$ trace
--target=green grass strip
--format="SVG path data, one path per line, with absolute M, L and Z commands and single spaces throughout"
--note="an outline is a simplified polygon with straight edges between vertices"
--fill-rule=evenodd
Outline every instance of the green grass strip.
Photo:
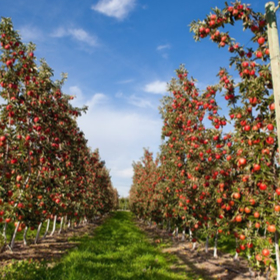
M 187 275 L 185 269 L 177 263 L 177 259 L 173 255 L 161 253 L 159 249 L 150 244 L 145 234 L 139 229 L 135 225 L 133 221 L 133 214 L 129 212 L 115 212 L 112 216 L 105 221 L 103 225 L 95 229 L 93 237 L 89 236 L 79 237 L 73 239 L 81 243 L 76 249 L 72 250 L 66 255 L 52 268 L 48 267 L 47 264 L 24 261 L 22 262 L 15 262 L 12 266 L 6 267 L 2 274 L 3 279 L 9 279 L 18 280 L 22 279 L 29 280 L 47 279 L 66 280 L 90 280 L 94 279 L 99 280 L 130 280 L 145 279 L 149 280 L 158 279 L 163 280 L 196 279 L 194 275 Z

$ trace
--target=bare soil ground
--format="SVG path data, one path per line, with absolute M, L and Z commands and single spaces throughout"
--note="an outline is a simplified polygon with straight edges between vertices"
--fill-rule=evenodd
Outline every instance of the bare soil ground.
M 246 260 L 241 258 L 239 261 L 234 261 L 232 255 L 224 253 L 218 251 L 218 258 L 213 258 L 213 249 L 210 248 L 208 253 L 205 253 L 204 244 L 199 244 L 195 250 L 192 250 L 192 243 L 187 241 L 181 241 L 181 237 L 175 238 L 164 230 L 159 229 L 155 226 L 150 226 L 144 223 L 145 222 L 136 221 L 138 226 L 147 233 L 152 242 L 156 243 L 163 242 L 169 242 L 170 246 L 161 250 L 175 255 L 179 258 L 179 266 L 184 265 L 186 270 L 187 271 L 194 272 L 209 280 L 215 279 L 226 280 L 241 280 L 254 279 L 265 280 L 266 277 L 255 274 L 255 276 L 251 276 L 248 268 L 248 264 Z M 274 279 L 271 273 L 268 279 Z M 173 269 L 177 269 L 175 264 Z
M 74 237 L 82 236 L 86 234 L 90 235 L 94 235 L 94 229 L 98 226 L 102 224 L 105 218 L 101 218 L 93 223 L 88 223 L 84 225 L 78 226 L 74 228 L 70 228 L 64 231 L 60 234 L 56 233 L 52 236 L 48 236 L 37 244 L 32 244 L 33 240 L 28 240 L 28 246 L 25 246 L 22 241 L 16 241 L 15 245 L 12 251 L 8 249 L 1 253 L 0 254 L 0 267 L 8 264 L 13 260 L 36 260 L 41 261 L 43 260 L 51 262 L 61 258 L 68 250 L 73 248 L 77 246 L 79 242 L 69 241 L 69 238 Z

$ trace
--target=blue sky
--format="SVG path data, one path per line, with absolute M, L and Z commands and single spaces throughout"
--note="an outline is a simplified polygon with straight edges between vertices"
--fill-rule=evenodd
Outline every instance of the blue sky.
M 143 154 L 143 147 L 149 148 L 152 152 L 157 153 L 160 141 L 162 121 L 158 111 L 159 101 L 165 93 L 167 84 L 175 75 L 174 70 L 184 63 L 190 74 L 199 81 L 198 85 L 203 88 L 218 81 L 216 75 L 221 66 L 227 66 L 228 53 L 226 49 L 221 50 L 207 39 L 197 43 L 193 40 L 193 36 L 189 31 L 189 25 L 192 20 L 202 19 L 211 11 L 211 7 L 224 7 L 224 0 L 213 1 L 163 0 L 159 1 L 137 0 L 61 0 L 57 1 L 37 0 L 1 0 L 1 17 L 11 17 L 15 28 L 19 31 L 24 42 L 34 42 L 37 47 L 35 54 L 38 60 L 43 57 L 54 71 L 56 80 L 62 72 L 68 73 L 68 79 L 63 88 L 64 93 L 77 95 L 73 103 L 78 106 L 87 105 L 90 110 L 77 121 L 84 132 L 92 149 L 99 148 L 101 156 L 110 170 L 113 184 L 121 196 L 127 196 L 132 182 L 132 161 L 138 161 Z M 238 27 L 231 33 L 242 43 L 247 44 L 250 37 Z M 264 12 L 264 0 L 253 0 L 251 5 L 254 10 Z

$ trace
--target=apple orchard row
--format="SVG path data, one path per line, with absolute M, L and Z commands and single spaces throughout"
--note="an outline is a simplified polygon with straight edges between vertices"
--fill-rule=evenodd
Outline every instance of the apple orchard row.
M 134 170 L 133 184 L 130 193 L 130 207 L 139 217 L 161 224 L 170 224 L 183 230 L 187 228 L 194 243 L 203 236 L 207 239 L 224 235 L 233 235 L 237 241 L 236 252 L 248 258 L 251 267 L 257 270 L 279 270 L 278 237 L 280 226 L 279 218 L 280 214 L 279 157 L 275 125 L 275 108 L 273 94 L 265 14 L 253 12 L 249 5 L 237 1 L 221 10 L 216 8 L 202 21 L 198 20 L 191 23 L 191 29 L 197 42 L 207 37 L 219 47 L 221 53 L 228 50 L 230 54 L 230 63 L 235 69 L 230 71 L 222 67 L 218 72 L 218 83 L 200 91 L 195 84 L 195 80 L 189 77 L 187 70 L 182 66 L 176 71 L 177 77 L 171 80 L 169 87 L 169 95 L 163 97 L 160 109 L 163 121 L 162 134 L 163 143 L 160 147 L 160 154 L 155 160 L 149 151 L 145 150 L 142 160 L 133 164 Z M 251 42 L 246 48 L 235 40 L 223 28 L 230 24 L 234 25 L 238 20 L 246 31 L 244 43 Z M 234 80 L 232 75 L 238 73 L 238 81 Z M 236 28 L 241 27 L 239 22 Z M 246 37 L 250 32 L 252 36 Z
M 0 26 L 1 61 L 0 74 L 1 96 L 3 100 L 0 112 L 0 181 L 0 229 L 4 231 L 8 223 L 15 223 L 17 232 L 27 228 L 37 228 L 39 224 L 49 219 L 67 217 L 68 221 L 77 222 L 85 219 L 90 220 L 96 216 L 109 212 L 117 203 L 117 192 L 112 186 L 109 173 L 105 166 L 105 162 L 101 161 L 98 150 L 92 151 L 87 145 L 87 141 L 78 126 L 76 119 L 87 109 L 74 107 L 69 103 L 73 97 L 62 93 L 61 88 L 65 79 L 65 75 L 60 81 L 52 81 L 53 71 L 43 59 L 38 66 L 34 55 L 35 46 L 31 43 L 27 45 L 22 43 L 18 33 L 14 30 L 10 19 L 3 17 Z

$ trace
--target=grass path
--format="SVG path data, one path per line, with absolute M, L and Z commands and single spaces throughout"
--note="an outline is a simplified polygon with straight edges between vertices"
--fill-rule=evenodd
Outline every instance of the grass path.
M 146 236 L 141 230 L 137 228 L 133 222 L 133 215 L 129 212 L 115 212 L 112 216 L 105 221 L 103 225 L 95 229 L 93 236 L 76 237 L 74 240 L 81 244 L 73 249 L 56 264 L 52 267 L 43 264 L 23 262 L 15 264 L 7 269 L 5 279 L 12 279 L 16 280 L 23 279 L 30 279 L 34 280 L 41 279 L 72 280 L 90 280 L 94 279 L 99 280 L 136 280 L 141 279 L 158 280 L 165 280 L 194 279 L 187 276 L 184 268 L 178 265 L 176 258 L 169 254 L 162 253 L 156 248 L 150 244 Z

